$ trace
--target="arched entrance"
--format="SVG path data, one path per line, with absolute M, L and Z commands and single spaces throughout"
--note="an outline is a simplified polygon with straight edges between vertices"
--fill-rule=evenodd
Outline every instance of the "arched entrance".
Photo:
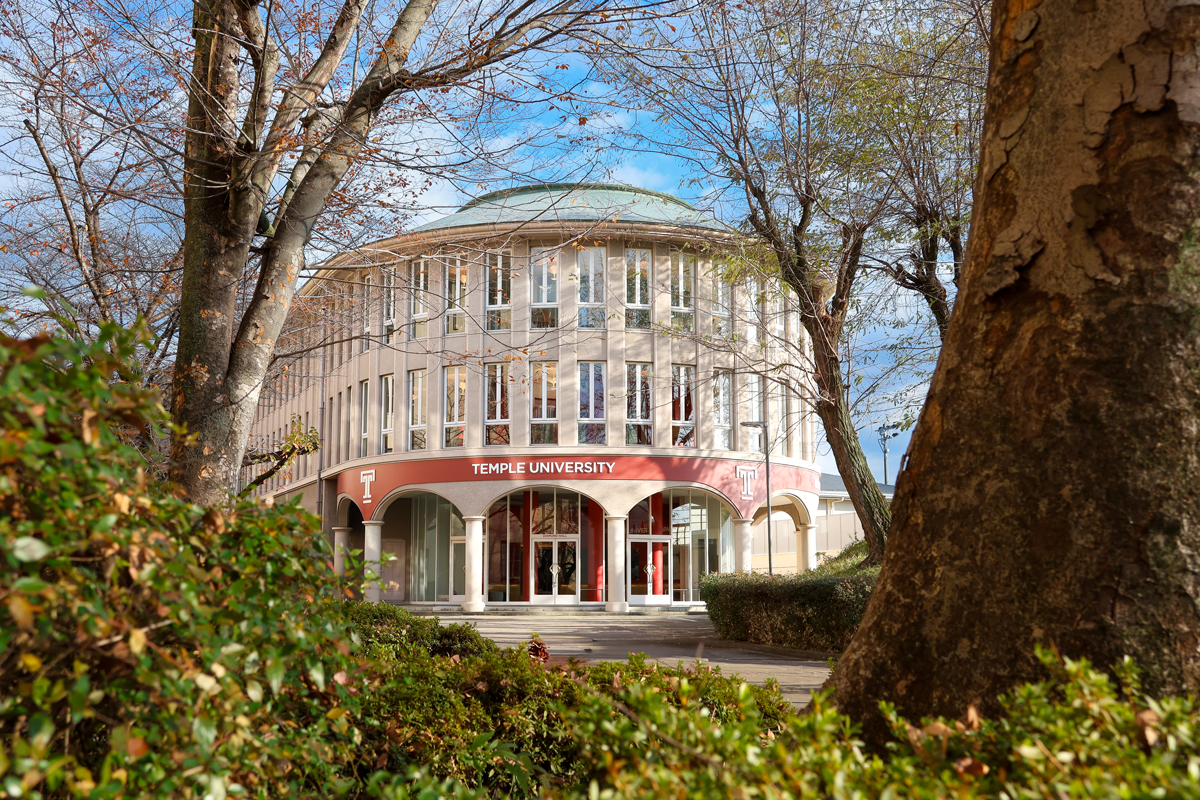
M 435 493 L 421 491 L 398 494 L 386 499 L 382 514 L 381 547 L 381 600 L 393 602 L 423 602 L 462 603 L 466 595 L 465 572 L 466 561 L 465 526 L 463 516 L 455 505 Z
M 734 567 L 733 509 L 716 494 L 695 488 L 675 488 L 652 494 L 629 512 L 626 550 L 628 602 L 632 605 L 663 605 L 700 601 L 699 590 L 700 579 L 706 574 L 732 571 Z
M 604 602 L 605 513 L 599 503 L 573 490 L 542 486 L 513 492 L 494 501 L 487 512 L 485 535 L 485 575 L 486 599 L 488 603 L 521 602 L 549 605 L 573 605 L 583 602 Z

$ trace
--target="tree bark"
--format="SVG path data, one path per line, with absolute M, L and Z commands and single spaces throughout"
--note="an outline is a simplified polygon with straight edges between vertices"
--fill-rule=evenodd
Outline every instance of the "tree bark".
M 832 676 L 838 705 L 860 722 L 869 741 L 887 736 L 877 703 L 889 700 L 906 716 L 962 715 L 971 703 L 994 713 L 999 693 L 1041 674 L 1034 645 L 1055 645 L 1061 654 L 1109 666 L 1129 654 L 1144 668 L 1144 683 L 1153 694 L 1200 690 L 1200 499 L 1194 481 L 1200 454 L 1200 252 L 1198 244 L 1200 149 L 1200 7 L 1170 3 L 998 0 L 993 11 L 991 63 L 980 179 L 966 266 L 945 346 L 900 476 L 882 574 L 861 627 Z

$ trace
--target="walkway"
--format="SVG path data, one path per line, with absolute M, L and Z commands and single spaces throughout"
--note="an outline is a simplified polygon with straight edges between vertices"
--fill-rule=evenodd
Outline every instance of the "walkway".
M 633 616 L 588 613 L 547 616 L 523 615 L 445 615 L 442 622 L 471 622 L 483 634 L 505 647 L 528 640 L 535 631 L 545 643 L 552 657 L 573 657 L 585 662 L 625 660 L 630 653 L 642 652 L 649 658 L 673 666 L 681 661 L 692 662 L 700 651 L 702 662 L 719 667 L 724 675 L 739 675 L 751 683 L 763 686 L 768 678 L 778 679 L 783 695 L 798 708 L 804 707 L 829 675 L 826 661 L 802 658 L 776 647 L 774 652 L 764 652 L 749 644 L 719 640 L 706 614 L 668 614 Z

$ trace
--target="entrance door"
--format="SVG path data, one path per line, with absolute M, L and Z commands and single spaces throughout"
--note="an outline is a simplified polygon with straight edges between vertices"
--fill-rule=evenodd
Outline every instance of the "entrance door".
M 627 550 L 628 580 L 628 602 L 632 605 L 671 605 L 672 565 L 670 536 L 631 536 L 628 541 Z
M 532 579 L 533 592 L 531 601 L 536 604 L 559 605 L 573 605 L 578 603 L 579 596 L 578 563 L 578 540 L 574 538 L 533 538 Z
M 465 539 L 451 539 L 450 546 L 450 594 L 448 600 L 452 603 L 465 603 L 465 587 L 466 581 L 465 568 L 466 564 L 465 545 Z

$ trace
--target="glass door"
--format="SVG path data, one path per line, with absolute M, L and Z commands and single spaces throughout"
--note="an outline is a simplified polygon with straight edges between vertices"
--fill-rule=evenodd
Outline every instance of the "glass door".
M 532 582 L 533 588 L 532 601 L 536 604 L 559 605 L 572 605 L 578 603 L 579 591 L 578 560 L 578 542 L 576 538 L 548 539 L 533 538 L 532 542 L 533 554 L 532 565 Z
M 452 539 L 450 550 L 450 573 L 451 583 L 449 597 L 449 602 L 456 603 L 465 602 L 465 586 L 466 582 L 465 569 L 466 564 L 465 545 L 465 540 Z
M 630 536 L 627 547 L 628 584 L 628 602 L 632 605 L 671 605 L 672 566 L 672 546 L 668 536 Z

